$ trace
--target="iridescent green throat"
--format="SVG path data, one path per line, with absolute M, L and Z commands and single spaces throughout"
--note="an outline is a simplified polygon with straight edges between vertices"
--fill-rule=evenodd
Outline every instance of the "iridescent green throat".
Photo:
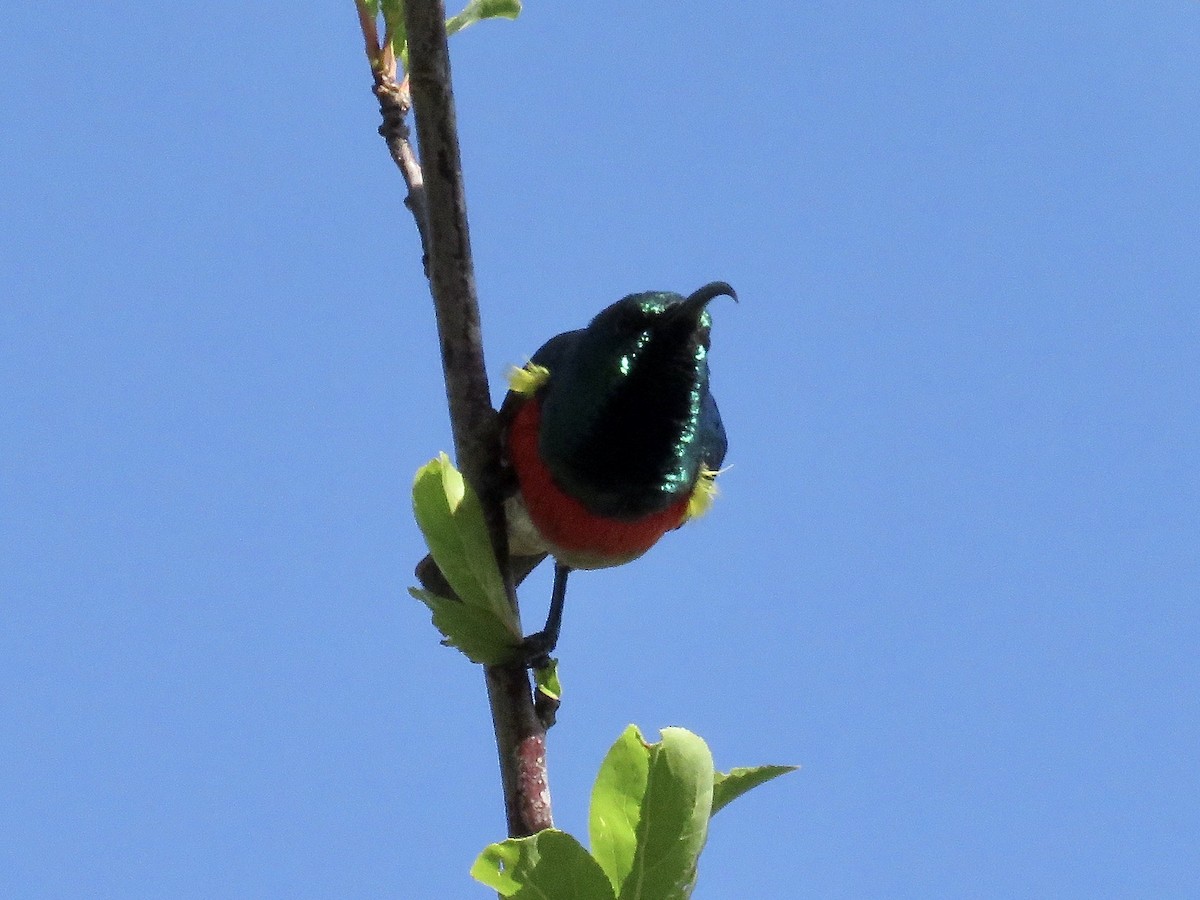
M 558 484 L 597 514 L 628 520 L 663 510 L 693 490 L 701 466 L 701 422 L 708 385 L 707 353 L 710 318 L 704 309 L 682 317 L 672 313 L 684 299 L 678 294 L 654 293 L 631 296 L 601 313 L 586 330 L 574 333 L 571 348 L 552 364 L 549 382 L 541 393 L 543 412 L 540 451 Z

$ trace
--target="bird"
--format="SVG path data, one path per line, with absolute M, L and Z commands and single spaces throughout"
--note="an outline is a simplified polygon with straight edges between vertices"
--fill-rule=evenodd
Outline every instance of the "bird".
M 569 572 L 622 565 L 641 557 L 667 533 L 706 511 L 716 494 L 715 482 L 729 446 L 721 416 L 709 386 L 710 302 L 718 296 L 738 297 L 730 284 L 715 280 L 687 296 L 665 290 L 628 294 L 595 315 L 586 327 L 556 335 L 544 343 L 523 366 L 509 371 L 509 389 L 499 409 L 509 550 L 516 582 L 548 556 L 553 557 L 556 573 L 545 628 L 523 639 L 521 650 L 524 663 L 535 669 L 547 666 L 559 636 Z M 429 570 L 428 557 L 417 571 Z

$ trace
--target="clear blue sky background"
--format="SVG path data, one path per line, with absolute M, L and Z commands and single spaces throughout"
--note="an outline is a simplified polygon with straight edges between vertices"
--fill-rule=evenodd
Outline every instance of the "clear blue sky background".
M 582 834 L 592 775 L 624 725 L 686 725 L 709 740 L 719 766 L 800 762 L 804 769 L 741 800 L 715 820 L 696 897 L 1200 897 L 1200 611 L 1200 377 L 1200 7 L 1195 3 L 770 3 L 531 3 L 522 22 L 484 25 L 455 39 L 453 52 L 489 367 L 498 391 L 507 366 L 626 292 L 730 280 L 743 302 L 714 304 L 713 380 L 731 436 L 731 462 L 716 509 L 633 566 L 574 579 L 561 647 L 568 696 L 549 751 L 558 823 Z M 0 896 L 19 898 L 487 898 L 466 874 L 478 850 L 503 834 L 494 749 L 479 671 L 437 643 L 424 609 L 405 594 L 421 547 L 408 507 L 412 471 L 450 443 L 431 310 L 400 180 L 384 150 L 353 9 L 345 3 L 292 5 L 104 3 L 57 13 L 26 3 L 6 12 L 0 53 Z M 525 595 L 527 624 L 539 622 L 550 586 L 543 575 Z

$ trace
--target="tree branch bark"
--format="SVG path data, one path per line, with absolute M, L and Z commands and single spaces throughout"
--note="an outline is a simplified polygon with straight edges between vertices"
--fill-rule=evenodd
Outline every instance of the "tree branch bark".
M 503 504 L 499 430 L 487 382 L 471 252 L 442 0 L 405 0 L 405 12 L 410 62 L 407 80 L 415 110 L 420 150 L 420 166 L 413 157 L 404 118 L 407 106 L 402 84 L 395 87 L 394 58 L 389 87 L 386 64 L 378 65 L 391 52 L 389 43 L 372 62 L 384 123 L 380 130 L 409 188 L 408 204 L 421 233 L 427 274 L 434 302 L 457 465 L 481 499 L 493 545 L 513 608 L 517 607 L 509 564 Z M 535 712 L 528 672 L 521 663 L 484 668 L 497 743 L 509 836 L 526 836 L 553 824 L 545 759 L 545 731 Z M 363 26 L 370 56 L 371 36 Z

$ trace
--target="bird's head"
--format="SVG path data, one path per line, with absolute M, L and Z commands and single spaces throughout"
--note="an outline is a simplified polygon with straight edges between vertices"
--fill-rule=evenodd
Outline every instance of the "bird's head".
M 625 297 L 598 313 L 585 329 L 565 335 L 542 397 L 541 451 L 558 481 L 609 514 L 633 516 L 669 503 L 694 485 L 701 462 L 702 416 L 708 401 L 708 355 L 711 319 L 707 306 L 717 296 L 737 297 L 728 283 L 712 282 L 686 297 L 673 292 L 644 292 Z

